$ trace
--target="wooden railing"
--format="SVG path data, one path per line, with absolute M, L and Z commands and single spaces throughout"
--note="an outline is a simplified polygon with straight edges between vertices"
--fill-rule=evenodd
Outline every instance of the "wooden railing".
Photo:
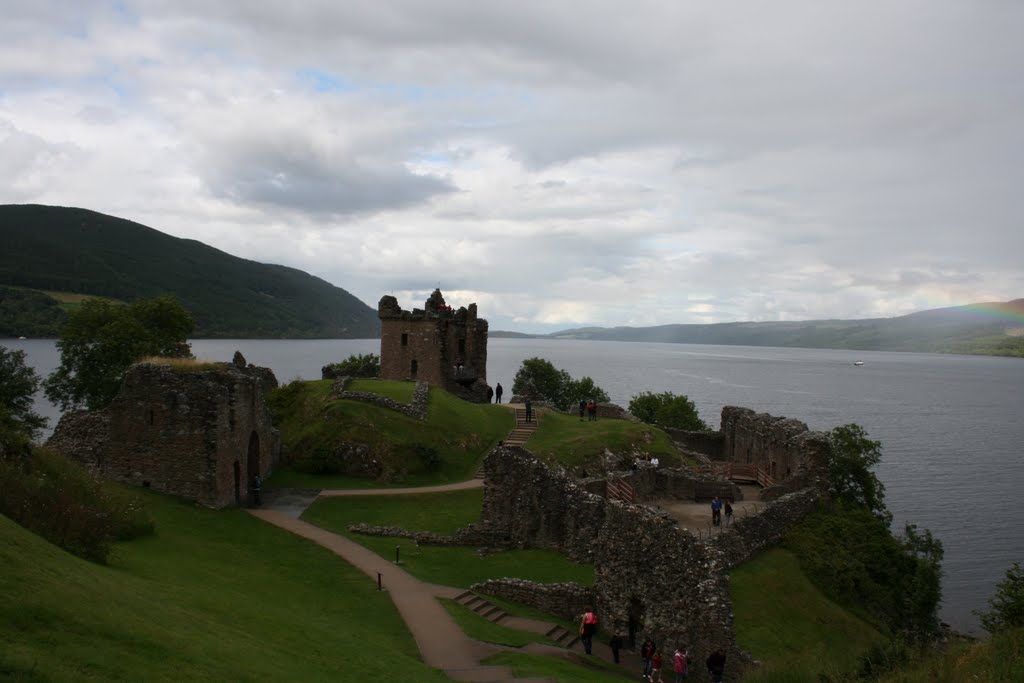
M 635 502 L 635 490 L 633 486 L 620 478 L 606 480 L 606 498 L 610 500 L 619 500 L 631 504 Z

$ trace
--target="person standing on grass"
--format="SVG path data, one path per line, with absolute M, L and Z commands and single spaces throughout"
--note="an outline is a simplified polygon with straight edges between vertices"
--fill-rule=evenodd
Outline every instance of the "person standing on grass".
M 584 414 L 587 408 L 587 404 L 585 400 L 580 400 L 578 407 L 579 411 L 579 419 L 581 422 L 584 421 Z
M 675 675 L 675 683 L 683 683 L 688 675 L 687 669 L 688 667 L 688 653 L 684 647 L 680 647 L 675 650 L 673 661 L 673 668 Z
M 622 643 L 622 637 L 618 635 L 613 635 L 609 641 L 609 645 L 611 649 L 614 663 L 619 664 L 620 662 L 620 651 Z
M 651 672 L 651 679 L 652 683 L 661 683 L 661 671 L 663 663 L 663 659 L 660 650 L 655 650 L 652 657 Z
M 592 642 L 594 634 L 597 630 L 598 620 L 597 616 L 589 606 L 585 612 L 581 621 L 580 632 L 580 638 L 584 646 L 585 652 L 588 656 L 592 654 Z
M 640 651 L 643 662 L 642 678 L 649 681 L 651 676 L 652 666 L 652 658 L 656 648 L 655 643 L 649 636 L 645 638 Z
M 500 404 L 503 392 L 503 389 L 500 383 L 497 383 L 495 390 L 495 403 Z

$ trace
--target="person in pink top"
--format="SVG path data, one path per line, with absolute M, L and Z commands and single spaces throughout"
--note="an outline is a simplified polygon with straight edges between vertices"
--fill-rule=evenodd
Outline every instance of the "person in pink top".
M 684 648 L 680 647 L 675 650 L 674 656 L 673 667 L 675 675 L 675 683 L 682 683 L 688 677 L 688 653 Z

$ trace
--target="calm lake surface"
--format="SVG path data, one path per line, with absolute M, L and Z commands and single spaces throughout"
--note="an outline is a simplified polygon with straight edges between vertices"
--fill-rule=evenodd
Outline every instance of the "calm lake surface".
M 691 397 L 706 422 L 717 428 L 722 406 L 737 405 L 805 421 L 812 429 L 826 430 L 851 421 L 860 424 L 883 445 L 883 460 L 878 470 L 898 531 L 907 522 L 929 529 L 943 542 L 945 550 L 942 618 L 958 630 L 978 632 L 972 609 L 987 609 L 987 599 L 1012 562 L 1024 560 L 1024 452 L 1024 359 L 907 353 L 561 340 L 490 339 L 487 378 L 492 385 L 500 381 L 509 397 L 515 372 L 525 358 L 542 357 L 576 377 L 589 376 L 623 407 L 640 391 L 671 391 Z M 195 340 L 192 349 L 198 358 L 227 361 L 239 349 L 249 362 L 272 368 L 281 383 L 296 379 L 320 379 L 320 367 L 355 353 L 379 353 L 379 340 Z M 52 340 L 0 340 L 8 348 L 26 350 L 30 364 L 45 377 L 60 360 Z M 54 422 L 59 412 L 39 396 L 36 409 Z

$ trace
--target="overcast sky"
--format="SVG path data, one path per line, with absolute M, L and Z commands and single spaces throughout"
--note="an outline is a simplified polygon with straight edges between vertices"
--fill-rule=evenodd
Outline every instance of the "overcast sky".
M 493 329 L 551 331 L 568 327 L 892 316 L 927 308 L 1024 297 L 1024 1 L 1000 0 L 742 2 L 374 1 L 6 0 L 0 29 L 0 203 L 39 203 L 83 207 L 137 221 L 176 236 L 196 239 L 238 256 L 300 268 L 346 289 L 373 307 L 383 294 L 394 294 L 405 309 L 420 305 L 437 285 L 455 307 L 476 301 Z

